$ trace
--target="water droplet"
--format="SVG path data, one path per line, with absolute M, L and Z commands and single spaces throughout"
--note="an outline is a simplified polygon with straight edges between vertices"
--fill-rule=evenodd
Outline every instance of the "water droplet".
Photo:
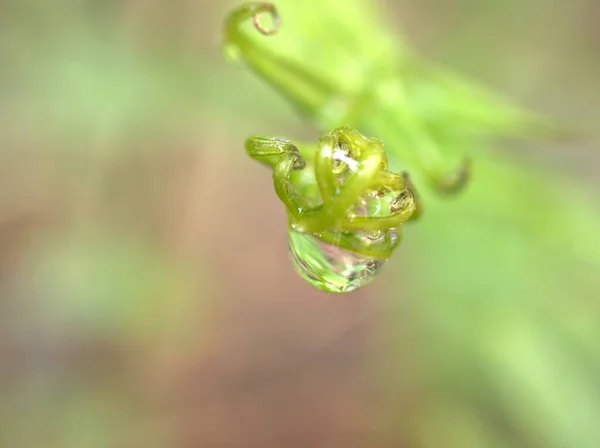
M 289 229 L 289 247 L 292 260 L 295 269 L 302 278 L 310 284 L 322 291 L 340 293 L 353 291 L 370 283 L 379 273 L 387 260 L 374 258 L 351 251 L 334 244 L 326 243 L 314 235 L 303 233 Z
M 308 233 L 301 224 L 292 220 L 288 233 L 290 253 L 295 270 L 305 281 L 322 291 L 340 293 L 354 291 L 369 284 L 375 279 L 386 263 L 388 258 L 400 242 L 400 228 L 380 229 L 370 224 L 363 228 L 350 231 L 343 230 L 344 226 L 335 224 L 322 233 Z M 385 217 L 394 213 L 391 206 L 395 200 L 400 206 L 400 192 L 384 189 L 367 189 L 356 198 L 356 202 L 346 212 L 348 220 L 360 217 Z M 338 182 L 336 193 L 341 192 L 348 177 L 360 169 L 360 163 L 353 155 L 349 142 L 341 141 L 333 152 L 333 172 Z M 299 185 L 304 185 L 303 189 L 296 192 L 307 207 L 316 207 L 322 204 L 319 188 L 313 175 L 311 179 L 304 177 Z M 298 176 L 311 174 L 311 170 L 303 170 L 296 173 Z M 307 189 L 306 185 L 314 186 L 314 190 Z

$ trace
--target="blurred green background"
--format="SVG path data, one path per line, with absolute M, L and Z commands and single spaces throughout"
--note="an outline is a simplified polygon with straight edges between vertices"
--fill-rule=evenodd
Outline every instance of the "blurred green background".
M 244 156 L 243 140 L 255 132 L 313 139 L 320 134 L 267 85 L 239 63 L 226 63 L 221 50 L 223 19 L 237 2 L 208 0 L 83 1 L 4 0 L 0 6 L 0 446 L 9 448 L 232 447 L 599 448 L 600 444 L 600 191 L 598 139 L 585 136 L 572 142 L 499 142 L 494 156 L 475 156 L 474 180 L 465 193 L 449 201 L 431 197 L 422 222 L 406 230 L 405 243 L 376 283 L 355 293 L 335 297 L 313 290 L 294 273 L 287 256 L 285 211 L 274 195 L 269 171 Z M 482 82 L 561 123 L 597 131 L 600 123 L 600 3 L 595 0 L 478 0 L 388 0 L 377 3 L 382 34 L 399 45 L 407 42 L 423 55 Z M 316 46 L 309 27 L 372 11 L 375 1 L 285 0 L 282 13 L 301 17 L 286 35 L 301 52 Z

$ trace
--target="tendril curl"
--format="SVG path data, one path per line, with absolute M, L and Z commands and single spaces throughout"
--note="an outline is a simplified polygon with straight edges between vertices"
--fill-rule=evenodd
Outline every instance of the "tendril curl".
M 271 36 L 277 33 L 281 27 L 281 17 L 277 9 L 274 4 L 266 2 L 258 2 L 245 4 L 241 6 L 228 16 L 226 23 L 226 39 L 227 43 L 235 45 L 246 51 L 253 51 L 248 47 L 249 43 L 248 38 L 239 28 L 242 23 L 251 20 L 256 30 L 263 35 L 267 36 Z M 273 22 L 270 27 L 265 25 L 263 21 L 265 13 L 269 16 Z
M 351 251 L 386 260 L 399 243 L 400 227 L 408 221 L 416 219 L 421 213 L 420 201 L 406 174 L 398 174 L 388 171 L 388 162 L 383 142 L 375 138 L 368 138 L 352 128 L 340 127 L 320 138 L 316 144 L 309 144 L 300 148 L 289 140 L 256 136 L 249 138 L 246 142 L 246 150 L 253 159 L 272 167 L 275 192 L 287 209 L 290 226 L 295 230 L 316 235 L 323 241 L 333 241 L 337 245 Z M 380 241 L 358 246 L 355 240 L 359 234 Z M 292 177 L 295 171 L 304 172 L 305 177 L 300 176 L 301 181 Z M 372 211 L 367 204 L 377 204 Z M 316 191 L 309 187 L 316 186 Z
M 268 36 L 276 34 L 279 30 L 281 26 L 281 17 L 279 14 L 277 9 L 274 4 L 268 3 L 256 3 L 256 11 L 253 16 L 252 19 L 255 28 L 263 35 Z M 264 13 L 268 13 L 273 21 L 272 27 L 268 28 L 263 25 L 261 21 L 261 15 Z

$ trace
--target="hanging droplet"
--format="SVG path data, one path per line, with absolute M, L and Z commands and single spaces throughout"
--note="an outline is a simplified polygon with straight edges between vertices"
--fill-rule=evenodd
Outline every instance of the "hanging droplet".
M 349 232 L 334 228 L 322 233 L 304 233 L 292 224 L 288 232 L 290 254 L 295 270 L 307 282 L 322 291 L 340 293 L 353 291 L 367 285 L 375 279 L 386 263 L 389 255 L 400 242 L 400 228 L 386 229 L 366 229 Z M 348 212 L 348 217 L 379 217 L 388 216 L 400 210 L 410 198 L 397 191 L 377 189 L 366 191 L 360 196 L 355 204 Z M 344 184 L 350 174 L 360 169 L 360 163 L 353 157 L 350 146 L 343 141 L 333 152 L 333 171 L 340 183 L 338 188 L 343 189 Z M 313 207 L 320 203 L 318 188 L 309 193 L 305 186 L 311 183 L 308 178 L 304 178 L 302 196 L 308 206 Z
M 314 235 L 303 233 L 289 229 L 289 247 L 292 260 L 295 269 L 302 278 L 310 284 L 322 291 L 340 293 L 353 291 L 366 285 L 374 280 L 387 260 L 376 258 L 361 254 L 332 243 L 326 243 Z

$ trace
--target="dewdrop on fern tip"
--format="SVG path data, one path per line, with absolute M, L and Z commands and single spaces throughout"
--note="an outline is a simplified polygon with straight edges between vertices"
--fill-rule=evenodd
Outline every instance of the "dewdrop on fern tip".
M 387 155 L 382 140 L 366 137 L 351 127 L 340 127 L 320 138 L 316 144 L 301 145 L 282 138 L 255 136 L 248 139 L 245 146 L 250 157 L 272 168 L 275 192 L 287 209 L 289 250 L 295 271 L 311 285 L 325 292 L 341 293 L 353 291 L 372 283 L 401 241 L 403 224 L 421 214 L 418 198 L 407 176 L 389 172 Z M 244 6 L 232 13 L 228 21 L 229 34 L 236 35 L 238 23 L 252 17 L 255 28 L 263 34 L 271 35 L 279 28 L 280 20 L 273 4 L 257 3 Z M 262 25 L 259 15 L 264 12 L 270 13 L 273 19 L 273 27 L 268 29 Z M 236 41 L 227 43 L 228 51 L 244 51 L 243 45 L 236 49 Z

